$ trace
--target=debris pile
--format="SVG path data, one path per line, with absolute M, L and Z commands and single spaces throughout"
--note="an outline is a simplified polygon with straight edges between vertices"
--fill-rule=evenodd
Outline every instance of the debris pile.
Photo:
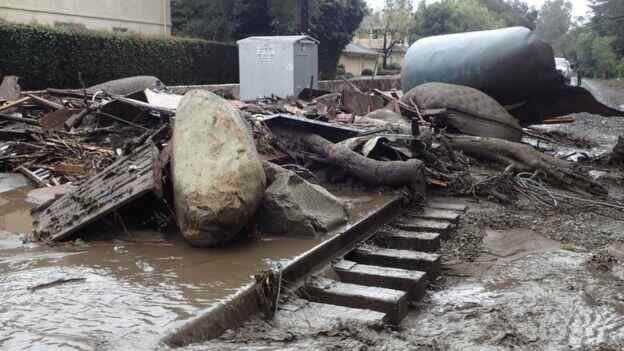
M 255 223 L 264 231 L 317 236 L 346 221 L 343 205 L 320 185 L 340 182 L 349 186 L 402 189 L 409 200 L 419 201 L 430 187 L 451 193 L 490 197 L 511 205 L 520 196 L 557 204 L 554 188 L 616 208 L 622 204 L 608 197 L 608 190 L 589 175 L 587 166 L 546 153 L 526 140 L 533 139 L 554 144 L 577 144 L 582 141 L 522 127 L 507 110 L 486 94 L 468 87 L 437 83 L 423 84 L 406 93 L 381 91 L 363 92 L 350 82 L 341 93 L 306 89 L 296 98 L 281 99 L 273 97 L 251 102 L 226 100 L 204 91 L 191 91 L 184 97 L 173 94 L 155 77 L 133 77 L 78 90 L 49 89 L 36 92 L 21 92 L 15 78 L 7 77 L 2 85 L 0 112 L 0 160 L 3 172 L 22 172 L 38 187 L 51 187 L 71 183 L 73 187 L 34 210 L 36 234 L 42 240 L 56 241 L 69 238 L 86 225 L 107 216 L 120 216 L 118 210 L 151 193 L 169 210 L 165 220 L 177 224 L 188 241 L 196 246 L 212 246 L 230 241 Z M 612 162 L 621 162 L 621 143 L 613 152 Z M 476 166 L 489 170 L 485 173 L 470 171 Z

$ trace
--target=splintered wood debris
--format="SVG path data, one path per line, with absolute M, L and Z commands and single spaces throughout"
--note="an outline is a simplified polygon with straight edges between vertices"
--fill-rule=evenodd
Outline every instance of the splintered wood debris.
M 160 196 L 162 189 L 162 175 L 158 148 L 151 142 L 135 150 L 131 155 L 121 159 L 94 177 L 90 178 L 74 190 L 60 198 L 34 210 L 33 215 L 35 219 L 35 235 L 43 240 L 53 242 L 66 239 L 80 229 L 90 223 L 107 215 L 146 194 L 152 192 Z

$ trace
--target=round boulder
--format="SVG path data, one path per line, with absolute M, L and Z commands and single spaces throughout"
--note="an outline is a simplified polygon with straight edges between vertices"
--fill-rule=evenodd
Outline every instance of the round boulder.
M 213 246 L 226 243 L 235 238 L 247 224 L 258 208 L 266 188 L 266 178 L 251 132 L 237 110 L 217 95 L 206 91 L 195 90 L 186 94 L 178 106 L 173 135 L 172 158 L 172 173 L 174 185 L 175 206 L 178 224 L 184 237 L 194 246 Z

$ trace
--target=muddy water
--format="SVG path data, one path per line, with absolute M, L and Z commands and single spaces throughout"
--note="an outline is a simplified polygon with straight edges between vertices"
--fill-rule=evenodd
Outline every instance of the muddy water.
M 147 231 L 132 231 L 130 240 L 121 240 L 90 242 L 79 241 L 54 247 L 22 243 L 23 235 L 31 230 L 30 206 L 24 202 L 29 189 L 0 194 L 0 231 L 0 252 L 0 350 L 114 350 L 125 349 L 147 350 L 156 348 L 158 342 L 177 322 L 186 320 L 234 292 L 249 281 L 251 275 L 269 266 L 271 262 L 290 259 L 318 244 L 318 240 L 261 237 L 253 238 L 226 248 L 212 249 L 198 249 L 190 247 L 174 233 L 162 233 Z M 30 293 L 29 288 L 60 279 L 84 278 L 84 281 L 68 283 Z M 351 208 L 353 213 L 366 213 L 370 203 L 362 198 L 354 198 Z M 371 204 L 378 201 L 370 197 Z
M 511 348 L 533 350 L 577 350 L 603 343 L 617 345 L 624 343 L 624 316 L 622 306 L 624 299 L 624 281 L 609 272 L 597 272 L 587 265 L 588 254 L 565 251 L 556 247 L 556 242 L 542 238 L 532 232 L 511 230 L 503 232 L 490 232 L 484 243 L 487 251 L 472 267 L 450 268 L 457 273 L 457 269 L 474 276 L 431 295 L 432 307 L 423 313 L 410 316 L 405 324 L 415 338 L 436 339 L 441 348 L 447 350 L 506 350 Z M 482 267 L 475 271 L 474 266 Z

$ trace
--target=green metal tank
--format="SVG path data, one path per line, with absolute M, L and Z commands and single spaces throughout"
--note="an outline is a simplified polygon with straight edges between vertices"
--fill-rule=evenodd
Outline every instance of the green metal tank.
M 402 74 L 402 88 L 405 93 L 418 85 L 429 82 L 441 82 L 472 87 L 484 92 L 503 104 L 507 105 L 526 101 L 539 94 L 552 92 L 562 85 L 562 79 L 556 70 L 553 51 L 550 46 L 536 37 L 529 29 L 522 27 L 513 27 L 503 29 L 436 36 L 420 39 L 411 46 L 406 56 Z

